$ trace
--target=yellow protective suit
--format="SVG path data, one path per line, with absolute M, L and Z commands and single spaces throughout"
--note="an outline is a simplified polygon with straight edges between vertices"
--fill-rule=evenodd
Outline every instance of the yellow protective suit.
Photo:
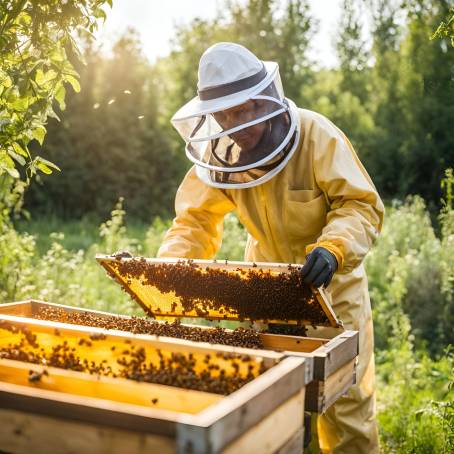
M 337 316 L 343 320 L 346 329 L 359 330 L 360 350 L 357 374 L 357 385 L 353 386 L 347 396 L 341 398 L 317 420 L 320 447 L 323 453 L 378 453 L 378 437 L 375 416 L 375 396 L 373 342 L 373 330 L 367 280 L 362 262 L 382 227 L 384 207 L 371 180 L 345 135 L 322 115 L 300 108 L 301 136 L 298 148 L 284 169 L 269 181 L 261 185 L 247 189 L 223 190 L 207 186 L 198 179 L 193 167 L 187 174 L 178 190 L 176 198 L 176 216 L 158 253 L 159 257 L 174 257 L 212 259 L 221 245 L 224 214 L 236 209 L 239 219 L 249 233 L 245 256 L 246 261 L 304 263 L 306 254 L 317 246 L 323 246 L 335 254 L 339 263 L 338 271 L 326 290 Z

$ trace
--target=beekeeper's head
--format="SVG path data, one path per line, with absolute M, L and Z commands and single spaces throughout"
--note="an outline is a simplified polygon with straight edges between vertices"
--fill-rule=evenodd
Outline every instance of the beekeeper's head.
M 277 63 L 262 61 L 246 48 L 235 43 L 219 43 L 206 50 L 200 59 L 198 77 L 198 95 L 180 109 L 172 118 L 172 123 L 186 142 L 186 156 L 196 164 L 197 175 L 208 185 L 223 188 L 244 188 L 254 186 L 269 180 L 283 168 L 290 158 L 296 147 L 299 130 L 296 109 L 293 103 L 284 97 Z

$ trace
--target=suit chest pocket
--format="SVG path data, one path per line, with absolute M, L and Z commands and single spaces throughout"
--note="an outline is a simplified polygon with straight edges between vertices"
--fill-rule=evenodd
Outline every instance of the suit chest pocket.
M 298 238 L 306 238 L 311 239 L 318 237 L 326 223 L 326 217 L 328 206 L 323 193 L 318 189 L 312 190 L 289 190 L 287 193 L 287 199 L 285 203 L 285 225 L 289 237 Z

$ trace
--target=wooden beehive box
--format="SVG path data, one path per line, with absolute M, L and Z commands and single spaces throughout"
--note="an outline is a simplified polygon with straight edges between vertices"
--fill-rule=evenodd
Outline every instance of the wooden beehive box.
M 356 361 L 358 354 L 358 332 L 342 330 L 342 321 L 337 318 L 323 290 L 303 285 L 299 271 L 301 265 L 295 264 L 247 262 L 220 260 L 189 260 L 174 258 L 152 258 L 97 255 L 96 259 L 106 270 L 143 309 L 149 316 L 192 317 L 201 317 L 213 320 L 252 320 L 260 322 L 281 324 L 289 326 L 303 325 L 323 328 L 314 332 L 324 333 L 325 337 L 315 338 L 279 335 L 262 335 L 262 341 L 266 349 L 282 351 L 290 355 L 300 355 L 314 360 L 313 382 L 308 386 L 306 397 L 306 410 L 322 413 L 356 382 Z
M 164 354 L 175 352 L 192 355 L 198 367 L 203 368 L 202 361 L 209 355 L 224 368 L 227 374 L 240 373 L 249 364 L 256 375 L 254 379 L 227 396 L 197 390 L 102 376 L 8 359 L 0 359 L 0 450 L 8 452 L 97 452 L 222 453 L 247 452 L 252 446 L 256 452 L 302 452 L 305 387 L 312 371 L 310 358 L 287 357 L 281 353 L 223 346 L 102 329 L 33 319 L 33 314 L 46 303 L 33 301 L 0 305 L 0 350 L 15 343 L 25 333 L 31 334 L 40 346 L 49 351 L 64 340 L 68 346 L 90 361 L 103 358 L 109 366 L 115 367 L 114 351 L 119 352 L 123 346 L 142 348 L 152 357 L 158 350 Z M 241 364 L 232 369 L 236 357 L 250 358 L 249 363 Z M 265 371 L 257 372 L 260 365 Z
M 304 380 L 307 384 L 305 396 L 305 407 L 306 411 L 322 413 L 328 408 L 356 382 L 356 364 L 358 352 L 358 333 L 354 331 L 341 331 L 333 330 L 335 335 L 332 339 L 272 334 L 260 334 L 260 338 L 265 349 L 279 352 L 286 356 L 297 356 L 306 358 L 305 376 Z M 0 314 L 6 314 L 25 317 L 35 317 L 41 309 L 49 307 L 56 307 L 69 313 L 74 312 L 93 314 L 102 317 L 112 316 L 116 317 L 127 318 L 126 316 L 91 310 L 55 304 L 34 300 L 0 305 Z M 210 327 L 198 326 L 200 328 L 210 330 Z

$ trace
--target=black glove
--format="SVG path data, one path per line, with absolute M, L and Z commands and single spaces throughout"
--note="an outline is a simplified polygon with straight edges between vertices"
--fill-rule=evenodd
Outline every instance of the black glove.
M 316 287 L 322 286 L 327 287 L 331 281 L 332 278 L 337 269 L 338 265 L 336 257 L 326 249 L 322 247 L 317 247 L 307 256 L 307 260 L 301 271 L 304 283 Z

